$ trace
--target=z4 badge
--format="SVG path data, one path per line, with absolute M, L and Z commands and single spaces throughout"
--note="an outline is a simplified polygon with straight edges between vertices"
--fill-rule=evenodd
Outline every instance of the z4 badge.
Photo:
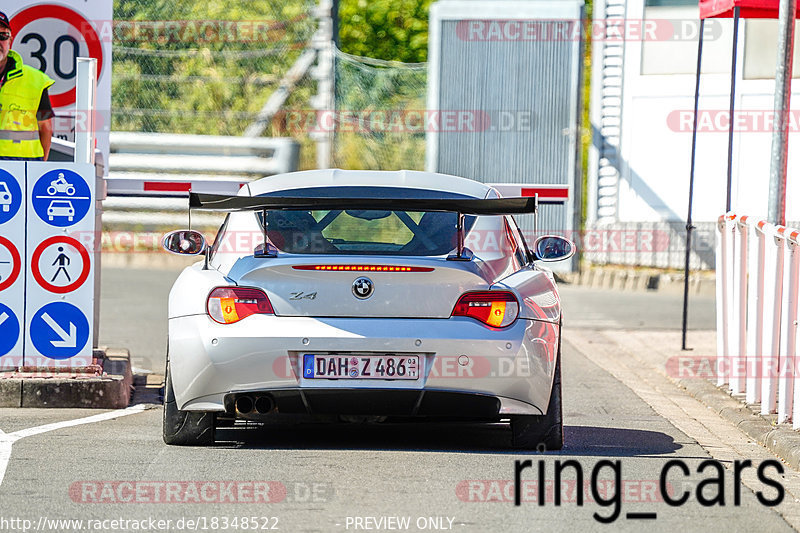
M 297 300 L 306 299 L 313 300 L 317 297 L 317 292 L 307 293 L 301 292 L 294 292 L 290 293 L 290 300 Z

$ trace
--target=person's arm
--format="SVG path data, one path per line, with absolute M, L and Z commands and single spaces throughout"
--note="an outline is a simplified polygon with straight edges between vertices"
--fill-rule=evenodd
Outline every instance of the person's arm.
M 43 158 L 44 162 L 48 160 L 53 130 L 53 122 L 52 120 L 55 115 L 51 103 L 48 90 L 44 89 L 41 97 L 37 115 L 38 126 L 40 142 L 42 146 L 44 154 Z
M 51 141 L 53 129 L 53 123 L 52 118 L 38 122 L 39 137 L 44 152 L 43 161 L 47 161 L 48 159 L 51 145 Z

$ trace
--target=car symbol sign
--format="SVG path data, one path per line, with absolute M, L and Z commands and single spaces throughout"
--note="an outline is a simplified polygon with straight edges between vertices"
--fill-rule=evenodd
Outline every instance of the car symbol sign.
M 372 281 L 368 278 L 363 276 L 358 278 L 353 282 L 352 291 L 355 297 L 359 299 L 366 299 L 370 297 L 374 291 L 374 285 Z

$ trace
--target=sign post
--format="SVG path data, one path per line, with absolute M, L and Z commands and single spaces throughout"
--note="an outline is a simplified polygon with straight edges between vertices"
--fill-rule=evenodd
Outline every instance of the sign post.
M 86 127 L 75 131 L 75 154 L 74 159 L 76 163 L 88 163 L 95 165 L 95 123 L 96 113 L 92 112 L 96 109 L 97 77 L 97 60 L 93 58 L 81 58 L 77 59 L 76 114 L 82 110 L 93 111 L 86 114 Z M 104 161 L 107 165 L 108 160 Z

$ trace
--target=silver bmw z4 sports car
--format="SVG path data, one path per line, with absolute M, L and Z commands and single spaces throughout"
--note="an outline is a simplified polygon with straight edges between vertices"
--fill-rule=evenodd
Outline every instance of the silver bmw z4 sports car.
M 203 260 L 183 270 L 169 294 L 169 329 L 163 433 L 167 445 L 206 445 L 214 442 L 216 428 L 243 419 L 269 423 L 289 419 L 427 420 L 458 419 L 509 423 L 515 448 L 557 450 L 563 446 L 560 363 L 561 305 L 553 274 L 539 268 L 538 262 L 564 260 L 574 253 L 574 244 L 559 236 L 541 236 L 529 248 L 511 215 L 536 212 L 536 198 L 502 198 L 493 187 L 468 179 L 434 173 L 316 170 L 267 177 L 244 185 L 236 196 L 190 194 L 190 208 L 229 212 L 210 248 L 199 231 L 177 230 L 164 236 L 163 246 L 172 253 L 204 255 Z

